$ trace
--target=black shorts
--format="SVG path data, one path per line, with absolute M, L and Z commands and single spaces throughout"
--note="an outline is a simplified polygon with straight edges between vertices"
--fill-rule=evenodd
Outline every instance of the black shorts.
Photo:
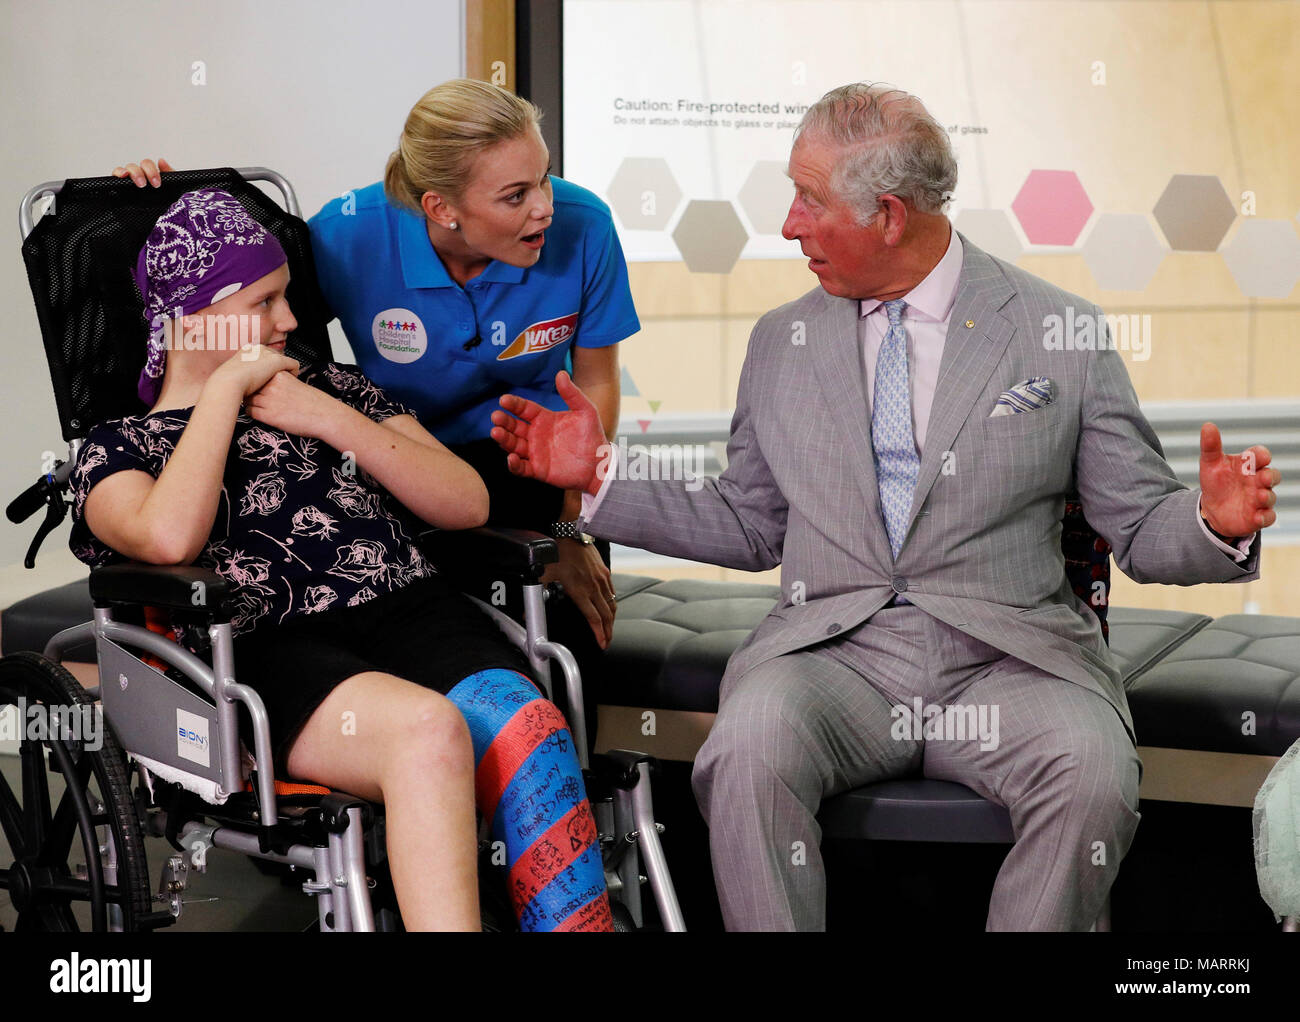
M 331 691 L 347 678 L 370 670 L 391 674 L 445 694 L 469 674 L 492 668 L 506 668 L 531 677 L 529 663 L 487 615 L 439 577 L 423 579 L 359 605 L 293 616 L 280 625 L 266 625 L 234 640 L 235 679 L 256 689 L 265 703 L 269 719 L 277 778 L 286 778 L 288 753 L 302 728 Z M 251 753 L 253 749 L 251 723 L 241 710 L 241 734 Z

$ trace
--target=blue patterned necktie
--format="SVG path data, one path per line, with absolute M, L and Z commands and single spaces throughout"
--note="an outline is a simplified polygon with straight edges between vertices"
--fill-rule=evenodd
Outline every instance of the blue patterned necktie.
M 877 357 L 872 405 L 872 441 L 880 496 L 893 557 L 897 559 L 903 542 L 918 476 L 920 461 L 913 434 L 907 351 L 907 335 L 901 321 L 906 300 L 898 299 L 883 303 L 890 323 Z

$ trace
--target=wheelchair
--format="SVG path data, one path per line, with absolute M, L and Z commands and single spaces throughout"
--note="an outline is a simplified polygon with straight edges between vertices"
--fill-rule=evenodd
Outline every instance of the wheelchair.
M 87 911 L 94 931 L 140 931 L 177 921 L 191 871 L 205 871 L 210 848 L 231 849 L 252 857 L 260 870 L 303 878 L 302 891 L 315 899 L 320 931 L 400 930 L 402 926 L 386 868 L 383 806 L 339 790 L 277 781 L 270 768 L 273 746 L 263 702 L 255 689 L 239 683 L 231 649 L 238 592 L 225 578 L 203 569 L 127 563 L 91 570 L 92 620 L 54 634 L 42 654 L 19 652 L 0 658 L 0 708 L 43 706 L 64 725 L 20 736 L 21 795 L 0 778 L 0 827 L 14 858 L 0 879 L 17 911 L 19 931 L 78 931 Z M 198 188 L 224 188 L 279 239 L 290 261 L 288 299 L 298 322 L 285 353 L 303 363 L 330 358 L 327 308 L 317 284 L 307 228 L 289 181 L 265 167 L 165 173 L 161 188 L 138 189 L 128 180 L 97 178 L 42 183 L 30 189 L 19 208 L 24 254 L 68 455 L 8 506 L 9 520 L 20 523 L 44 507 L 46 513 L 24 561 L 30 569 L 42 541 L 66 516 L 65 493 L 81 442 L 94 423 L 140 412 L 134 385 L 143 364 L 147 331 L 130 269 L 155 220 L 183 193 Z M 625 750 L 589 756 L 580 675 L 573 654 L 547 637 L 543 570 L 558 557 L 554 540 L 535 533 L 487 528 L 451 533 L 434 530 L 418 537 L 424 553 L 520 647 L 549 696 L 552 662 L 558 666 L 568 698 L 568 717 L 595 817 L 616 930 L 647 926 L 642 886 L 648 883 L 663 930 L 685 929 L 653 815 L 650 756 Z M 488 865 L 492 849 L 484 838 L 479 847 L 484 930 L 512 928 L 504 871 Z M 93 642 L 101 684 L 87 690 L 61 664 L 67 653 Z M 522 624 L 487 602 L 503 578 L 523 588 Z M 145 856 L 144 835 L 164 837 L 172 847 L 155 890 Z M 181 646 L 156 620 L 161 613 L 206 637 L 206 649 Z M 240 739 L 239 713 L 247 713 L 253 737 L 251 756 Z M 279 190 L 284 209 L 253 183 L 265 182 Z M 101 721 L 90 739 L 70 723 Z M 36 221 L 36 205 L 48 196 L 50 204 Z

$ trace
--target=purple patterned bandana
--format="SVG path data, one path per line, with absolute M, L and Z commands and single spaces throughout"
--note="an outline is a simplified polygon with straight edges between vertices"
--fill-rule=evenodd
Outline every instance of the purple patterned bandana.
M 161 389 L 167 351 L 163 323 L 169 318 L 195 314 L 269 274 L 288 261 L 281 244 L 225 190 L 190 191 L 179 198 L 156 223 L 138 257 L 134 278 L 145 301 L 145 315 L 151 322 L 148 355 L 138 383 L 138 395 L 148 405 L 153 406 Z

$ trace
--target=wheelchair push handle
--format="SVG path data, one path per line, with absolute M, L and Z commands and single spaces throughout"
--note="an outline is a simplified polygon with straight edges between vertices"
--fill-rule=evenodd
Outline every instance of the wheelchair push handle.
M 12 523 L 19 524 L 31 516 L 44 504 L 52 504 L 57 497 L 60 502 L 62 491 L 66 488 L 73 466 L 71 456 L 69 460 L 56 460 L 52 470 L 43 474 L 38 481 L 9 503 L 5 514 Z
M 12 501 L 6 509 L 6 516 L 13 524 L 21 524 L 47 503 L 49 491 L 59 488 L 52 473 L 48 473 Z

